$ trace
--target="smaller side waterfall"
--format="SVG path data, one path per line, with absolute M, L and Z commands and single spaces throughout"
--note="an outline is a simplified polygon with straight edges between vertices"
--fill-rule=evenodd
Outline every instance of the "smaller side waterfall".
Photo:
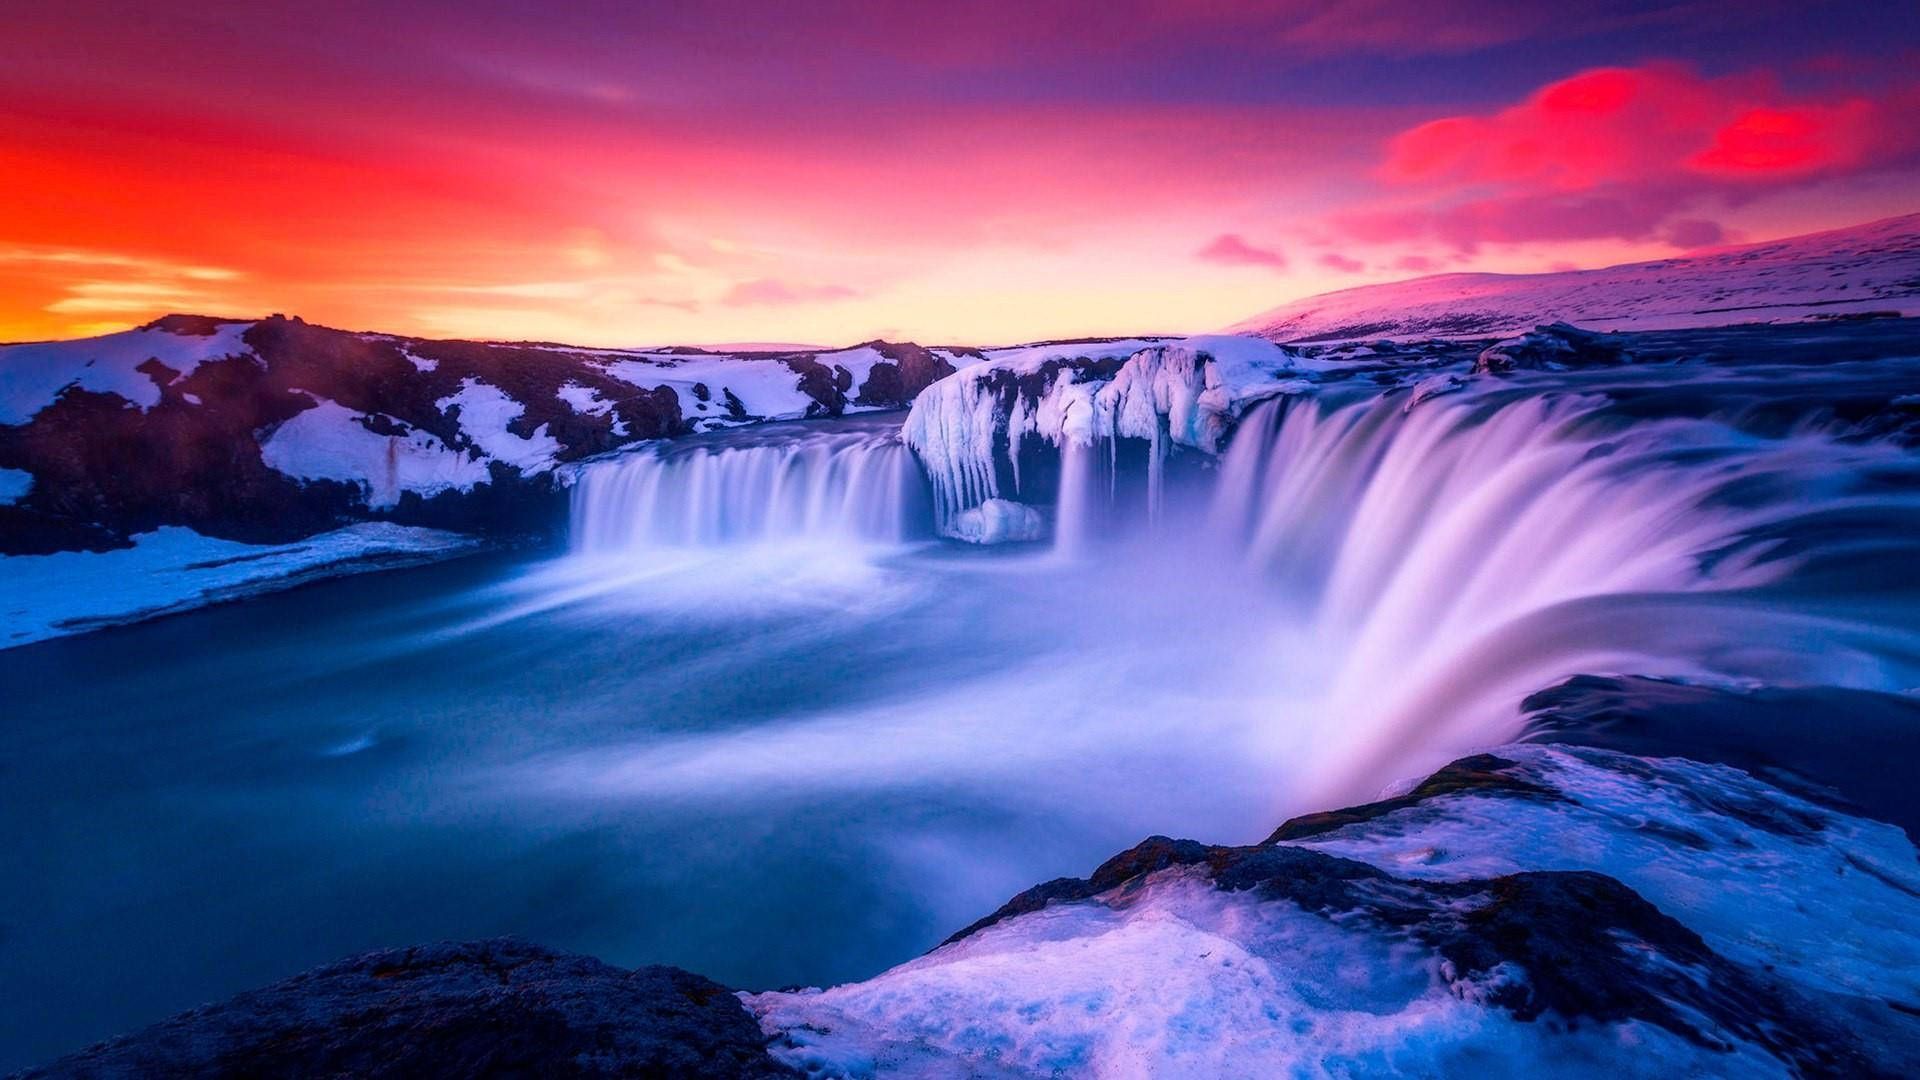
M 930 518 L 924 479 L 894 432 L 862 421 L 832 426 L 809 422 L 783 430 L 661 444 L 584 466 L 574 486 L 571 509 L 572 546 L 576 553 L 601 555 L 649 547 L 707 547 L 776 541 L 831 540 L 875 544 L 902 543 L 926 532 Z

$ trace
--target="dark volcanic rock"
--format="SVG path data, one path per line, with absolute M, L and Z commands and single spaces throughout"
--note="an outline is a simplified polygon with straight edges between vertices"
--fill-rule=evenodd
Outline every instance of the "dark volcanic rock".
M 1438 972 L 1456 996 L 1482 1006 L 1502 1009 L 1521 1022 L 1548 1021 L 1567 1027 L 1635 1022 L 1653 1025 L 1708 1050 L 1734 1051 L 1735 1041 L 1760 1046 L 1803 1076 L 1883 1076 L 1897 1073 L 1881 1064 L 1871 1036 L 1848 1030 L 1827 1007 L 1814 1003 L 1771 973 L 1728 960 L 1694 932 L 1613 876 L 1582 870 L 1526 871 L 1488 878 L 1459 880 L 1401 877 L 1379 867 L 1292 842 L 1453 795 L 1485 795 L 1572 803 L 1572 797 L 1517 774 L 1515 762 L 1485 754 L 1455 761 L 1403 798 L 1294 820 L 1257 846 L 1220 846 L 1156 836 L 1102 864 L 1089 879 L 1060 878 L 1020 894 L 990 916 L 951 937 L 948 944 L 1054 903 L 1093 903 L 1125 908 L 1156 873 L 1182 867 L 1224 893 L 1251 893 L 1329 920 L 1344 932 L 1385 936 L 1431 952 Z M 1747 808 L 1715 805 L 1702 810 L 1745 819 Z
M 1695 685 L 1645 677 L 1582 675 L 1526 698 L 1521 709 L 1530 715 L 1524 737 L 1529 741 L 1599 747 L 1642 756 L 1678 756 L 1733 765 L 1810 800 L 1900 825 L 1911 837 L 1920 835 L 1920 793 L 1911 780 L 1911 763 L 1920 759 L 1920 701 L 1905 695 L 1836 687 L 1772 687 L 1752 689 Z M 1819 827 L 1799 817 L 1748 809 L 1750 824 L 1801 836 Z M 1846 738 L 1834 738 L 1836 719 L 1843 719 Z
M 662 965 L 631 970 L 510 940 L 435 945 L 365 954 L 179 1016 L 20 1075 L 35 1078 L 232 1077 L 777 1077 L 793 1075 L 767 1055 L 759 1026 L 729 990 L 702 977 Z
M 1547 801 L 1564 800 L 1564 796 L 1553 790 L 1508 773 L 1515 763 L 1490 754 L 1479 754 L 1451 763 L 1429 777 L 1406 795 L 1349 808 L 1303 815 L 1284 822 L 1268 839 L 1269 843 L 1304 839 L 1415 806 L 1429 798 L 1462 792 L 1474 792 Z
M 888 358 L 887 362 L 874 363 L 867 378 L 859 387 L 857 404 L 904 408 L 927 386 L 953 373 L 955 369 L 947 359 L 911 342 L 897 344 L 874 340 L 866 344 Z
M 1538 327 L 1527 333 L 1500 341 L 1482 351 L 1474 362 L 1475 373 L 1503 373 L 1518 370 L 1556 370 L 1625 364 L 1634 360 L 1618 336 L 1588 331 L 1563 322 Z

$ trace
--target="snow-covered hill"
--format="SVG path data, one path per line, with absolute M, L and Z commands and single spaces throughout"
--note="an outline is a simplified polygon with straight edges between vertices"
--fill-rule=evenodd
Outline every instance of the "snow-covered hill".
M 1499 336 L 1560 320 L 1591 329 L 1675 329 L 1891 312 L 1920 315 L 1920 213 L 1842 229 L 1664 260 L 1597 269 L 1528 275 L 1457 273 L 1347 289 L 1298 300 L 1241 322 L 1229 330 L 1290 342 Z
M 254 322 L 172 315 L 140 329 L 84 340 L 0 346 L 0 554 L 123 546 L 131 535 L 182 525 L 216 538 L 281 543 L 369 518 L 459 528 L 497 524 L 547 488 L 556 465 L 639 441 L 750 423 L 905 407 L 924 386 L 983 356 L 979 351 L 876 342 L 834 351 L 723 353 L 699 349 L 605 350 L 556 345 L 437 341 L 329 329 L 278 316 Z

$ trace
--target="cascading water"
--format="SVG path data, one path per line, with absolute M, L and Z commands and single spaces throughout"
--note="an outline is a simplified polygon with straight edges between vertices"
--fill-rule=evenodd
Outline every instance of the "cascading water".
M 1704 679 L 1809 682 L 1898 690 L 1920 680 L 1912 576 L 1889 575 L 1885 558 L 1836 568 L 1835 550 L 1920 554 L 1909 527 L 1920 515 L 1920 469 L 1904 446 L 1855 438 L 1817 412 L 1784 430 L 1752 432 L 1756 404 L 1735 386 L 1715 388 L 1721 403 L 1648 417 L 1620 405 L 1607 389 L 1635 391 L 1637 375 L 1618 376 L 1619 386 L 1588 377 L 1499 384 L 1409 407 L 1405 394 L 1283 399 L 1256 407 L 1242 422 L 1202 502 L 1123 554 L 1110 549 L 1094 556 L 1119 573 L 1201 575 L 1210 560 L 1247 586 L 1258 581 L 1288 609 L 1285 630 L 1237 643 L 1246 649 L 1311 649 L 1320 662 L 1292 669 L 1297 692 L 1345 730 L 1317 745 L 1317 803 L 1366 796 L 1382 779 L 1515 734 L 1520 697 L 1576 673 L 1623 671 Z M 1065 450 L 1055 549 L 1080 557 L 1104 508 L 1088 473 L 1107 453 L 1098 445 Z M 1810 571 L 1822 575 L 1817 594 L 1795 586 Z
M 575 552 L 598 559 L 637 549 L 697 552 L 772 541 L 789 552 L 740 580 L 756 590 L 807 575 L 803 596 L 817 603 L 829 578 L 842 605 L 883 588 L 920 590 L 955 573 L 1002 575 L 1019 611 L 1008 633 L 1038 632 L 1038 605 L 1080 624 L 1050 642 L 1061 650 L 1085 628 L 1090 659 L 1151 647 L 1165 679 L 1172 647 L 1152 638 L 1178 632 L 1192 679 L 1228 680 L 1233 713 L 1264 716 L 1274 758 L 1287 758 L 1288 805 L 1323 805 L 1372 794 L 1379 784 L 1516 733 L 1520 698 L 1573 674 L 1623 672 L 1693 678 L 1901 688 L 1920 681 L 1913 591 L 1889 593 L 1885 557 L 1838 568 L 1834 551 L 1920 553 L 1909 525 L 1920 519 L 1920 470 L 1901 444 L 1854 437 L 1815 404 L 1787 423 L 1765 373 L 1676 373 L 1666 369 L 1491 379 L 1411 405 L 1408 394 L 1337 383 L 1253 407 L 1212 469 L 1166 471 L 1163 455 L 1114 438 L 1066 439 L 1053 488 L 1054 559 L 890 560 L 883 574 L 860 549 L 931 535 L 935 516 L 928 483 L 884 420 L 795 425 L 674 444 L 589 465 L 574 490 Z M 1830 367 L 1820 378 L 1839 399 L 1889 374 L 1884 366 L 1863 373 Z M 644 588 L 669 591 L 684 569 L 652 557 Z M 1228 675 L 1192 658 L 1194 648 L 1220 653 Z M 701 604 L 711 606 L 714 569 L 700 569 Z M 986 476 L 994 460 L 962 456 L 965 467 Z M 1037 483 L 1013 469 L 1012 490 Z
M 823 540 L 895 545 L 922 534 L 927 518 L 925 482 L 889 422 L 847 421 L 826 429 L 808 423 L 658 445 L 586 465 L 580 471 L 572 493 L 572 543 L 576 554 L 603 556 L 638 548 L 727 546 L 746 543 Z

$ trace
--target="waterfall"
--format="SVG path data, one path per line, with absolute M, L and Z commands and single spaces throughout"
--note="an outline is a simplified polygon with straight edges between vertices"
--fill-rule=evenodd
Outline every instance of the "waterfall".
M 934 536 L 936 475 L 955 441 L 924 436 L 917 461 L 885 418 L 775 425 L 665 443 L 581 466 L 573 494 L 573 567 L 617 587 L 711 610 L 731 586 L 746 609 L 805 576 L 793 597 L 850 606 L 882 589 L 974 592 L 991 575 L 1012 616 L 983 619 L 978 630 L 1015 639 L 1028 630 L 1126 666 L 1150 686 L 1138 708 L 1182 707 L 1251 717 L 1259 752 L 1293 770 L 1292 807 L 1370 799 L 1381 783 L 1518 735 L 1520 699 L 1575 674 L 1628 673 L 1707 680 L 1903 689 L 1920 683 L 1920 460 L 1898 441 L 1840 422 L 1875 385 L 1884 397 L 1912 384 L 1904 371 L 1859 374 L 1832 366 L 1785 398 L 1765 374 L 1624 372 L 1478 381 L 1433 398 L 1351 382 L 1270 399 L 1244 411 L 1217 459 L 1194 447 L 1162 459 L 1147 434 L 1014 442 L 1002 486 L 1038 505 L 1005 501 L 981 487 L 952 520 L 996 534 L 1038 529 L 1050 509 L 1056 556 L 959 559 L 935 549 L 902 557 L 886 546 Z M 610 571 L 599 557 L 673 548 L 698 561 L 646 557 Z M 751 543 L 777 558 L 734 559 L 731 550 Z M 750 572 L 717 584 L 735 564 Z M 1014 668 L 1032 648 L 1008 652 Z
M 711 547 L 764 542 L 822 540 L 872 544 L 897 544 L 920 535 L 928 518 L 924 479 L 893 431 L 863 421 L 833 425 L 810 422 L 724 436 L 663 443 L 585 465 L 579 472 L 571 498 L 572 545 L 576 553 L 598 555 L 655 547 Z
M 1574 674 L 1619 671 L 1717 680 L 1827 683 L 1899 690 L 1916 679 L 1914 576 L 1889 567 L 1920 556 L 1920 464 L 1898 444 L 1838 437 L 1816 421 L 1764 436 L 1742 430 L 1740 405 L 1651 419 L 1617 408 L 1610 396 L 1573 385 L 1557 391 L 1469 393 L 1408 406 L 1398 394 L 1337 405 L 1305 398 L 1267 403 L 1251 412 L 1220 462 L 1205 509 L 1191 517 L 1183 547 L 1205 549 L 1288 599 L 1299 613 L 1300 637 L 1330 658 L 1318 707 L 1370 729 L 1323 765 L 1327 797 L 1367 797 L 1366 781 L 1413 744 L 1433 747 L 1431 758 L 1510 737 L 1519 697 Z

